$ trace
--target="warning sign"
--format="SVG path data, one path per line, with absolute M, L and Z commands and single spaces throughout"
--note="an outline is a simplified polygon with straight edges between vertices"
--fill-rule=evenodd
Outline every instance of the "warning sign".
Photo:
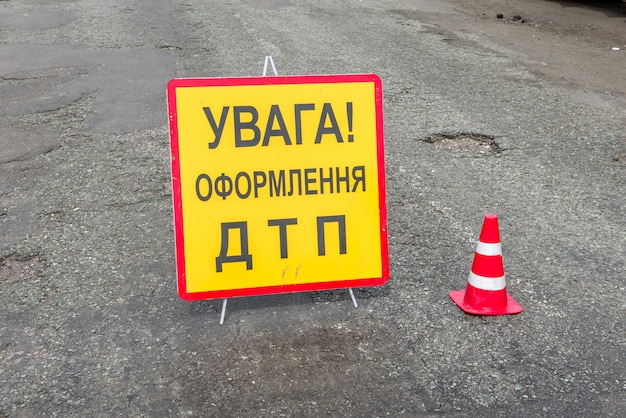
M 186 79 L 173 79 L 168 85 L 177 270 L 179 295 L 184 299 L 193 300 L 377 285 L 385 283 L 389 277 L 386 210 L 381 80 L 375 75 L 310 76 Z

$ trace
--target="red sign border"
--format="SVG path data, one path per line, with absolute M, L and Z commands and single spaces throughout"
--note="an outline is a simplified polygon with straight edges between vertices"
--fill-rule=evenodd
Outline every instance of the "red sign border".
M 346 74 L 341 75 L 277 76 L 208 78 L 190 78 L 172 79 L 167 86 L 167 96 L 169 120 L 174 217 L 176 262 L 179 296 L 184 300 L 189 301 L 288 293 L 384 285 L 389 280 L 389 268 L 386 199 L 382 90 L 382 80 L 375 74 Z M 375 98 L 379 203 L 382 272 L 381 277 L 325 282 L 318 282 L 273 286 L 268 286 L 188 293 L 186 289 L 186 280 L 182 199 L 180 176 L 180 168 L 176 92 L 176 88 L 195 87 L 263 85 L 352 83 L 363 82 L 374 82 Z

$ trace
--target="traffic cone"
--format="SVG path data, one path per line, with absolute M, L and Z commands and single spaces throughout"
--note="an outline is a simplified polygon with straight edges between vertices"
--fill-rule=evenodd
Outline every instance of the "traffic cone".
M 497 215 L 492 214 L 486 214 L 469 276 L 467 285 L 465 290 L 452 291 L 449 295 L 460 308 L 467 313 L 479 315 L 495 315 L 516 314 L 522 312 L 523 308 L 507 293 L 498 225 Z

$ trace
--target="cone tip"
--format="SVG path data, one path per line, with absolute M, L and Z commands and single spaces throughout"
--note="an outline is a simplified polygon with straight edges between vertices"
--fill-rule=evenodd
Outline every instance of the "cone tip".
M 484 220 L 482 229 L 479 237 L 479 241 L 485 243 L 499 243 L 500 239 L 497 215 L 493 214 L 486 214 Z

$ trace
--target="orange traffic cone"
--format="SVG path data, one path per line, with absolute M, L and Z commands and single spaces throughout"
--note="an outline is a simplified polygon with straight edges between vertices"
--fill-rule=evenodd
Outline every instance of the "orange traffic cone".
M 522 312 L 523 308 L 507 293 L 498 225 L 497 215 L 492 214 L 486 214 L 469 276 L 467 285 L 465 290 L 452 291 L 449 295 L 460 308 L 467 313 L 479 315 L 495 315 L 516 314 Z

